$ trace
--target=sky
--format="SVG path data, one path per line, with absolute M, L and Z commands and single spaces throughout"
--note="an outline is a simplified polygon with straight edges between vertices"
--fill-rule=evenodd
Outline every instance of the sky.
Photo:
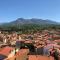
M 60 0 L 0 0 L 0 23 L 13 21 L 17 19 L 18 18 L 34 18 L 47 19 L 55 21 L 60 22 Z

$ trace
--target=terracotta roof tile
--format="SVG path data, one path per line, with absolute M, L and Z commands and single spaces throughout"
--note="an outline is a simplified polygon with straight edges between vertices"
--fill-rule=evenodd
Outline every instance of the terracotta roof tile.
M 5 47 L 0 51 L 0 54 L 4 55 L 8 55 L 13 48 L 11 47 L 7 47 L 9 46 Z
M 53 57 L 49 57 L 37 55 L 38 56 L 34 55 L 29 55 L 29 60 L 54 60 L 54 58 Z

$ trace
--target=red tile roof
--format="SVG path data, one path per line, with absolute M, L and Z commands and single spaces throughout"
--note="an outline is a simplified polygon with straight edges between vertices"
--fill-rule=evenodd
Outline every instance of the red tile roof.
M 11 47 L 7 47 L 9 46 L 5 47 L 0 51 L 0 54 L 5 55 L 7 56 L 10 52 L 10 51 L 14 49 Z
M 29 49 L 23 49 L 19 50 L 16 54 L 16 56 L 27 54 L 29 53 Z
M 32 43 L 32 41 L 25 41 L 25 43 Z
M 34 55 L 29 55 L 29 60 L 54 60 L 54 58 L 53 57 L 49 57 L 37 55 L 38 56 Z
M 54 41 L 58 43 L 59 41 L 60 43 L 60 39 Z
M 25 59 L 29 56 L 26 55 L 30 52 L 29 51 L 28 49 L 22 49 L 17 53 L 16 53 L 15 57 L 16 55 L 16 60 L 27 60 Z

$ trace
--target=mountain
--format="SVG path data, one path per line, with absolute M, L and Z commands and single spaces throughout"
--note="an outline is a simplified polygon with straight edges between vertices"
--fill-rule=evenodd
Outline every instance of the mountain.
M 46 19 L 46 20 L 34 18 L 30 19 L 18 18 L 18 19 L 9 23 L 10 24 L 17 25 L 30 24 L 40 24 L 44 25 L 45 24 L 57 24 L 59 23 Z
M 55 24 L 55 25 L 60 23 L 53 21 L 46 19 L 46 20 L 34 18 L 30 19 L 19 18 L 13 21 L 8 23 L 0 24 L 0 25 L 5 26 L 6 26 L 18 25 L 21 26 L 19 25 L 30 24 L 35 24 L 44 25 L 48 24 L 46 25 L 51 24 Z
M 56 28 L 60 29 L 60 24 L 57 22 L 52 21 L 47 19 L 46 20 L 34 18 L 30 19 L 19 18 L 11 22 L 7 23 L 0 24 L 0 30 L 4 30 L 7 31 L 5 30 L 12 31 L 20 31 L 20 30 L 25 33 L 29 31 L 31 32 L 32 31 L 36 31 L 44 29 L 50 29 L 48 28 L 55 29 L 55 28 L 58 29 Z

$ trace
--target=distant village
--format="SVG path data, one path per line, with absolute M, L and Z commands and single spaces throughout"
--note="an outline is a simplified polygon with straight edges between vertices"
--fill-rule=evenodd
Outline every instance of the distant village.
M 33 34 L 20 34 L 14 31 L 14 32 L 9 33 L 6 31 L 0 31 L 0 60 L 60 60 L 60 31 L 52 30 L 48 31 L 50 30 L 44 30 L 41 32 L 37 32 Z

